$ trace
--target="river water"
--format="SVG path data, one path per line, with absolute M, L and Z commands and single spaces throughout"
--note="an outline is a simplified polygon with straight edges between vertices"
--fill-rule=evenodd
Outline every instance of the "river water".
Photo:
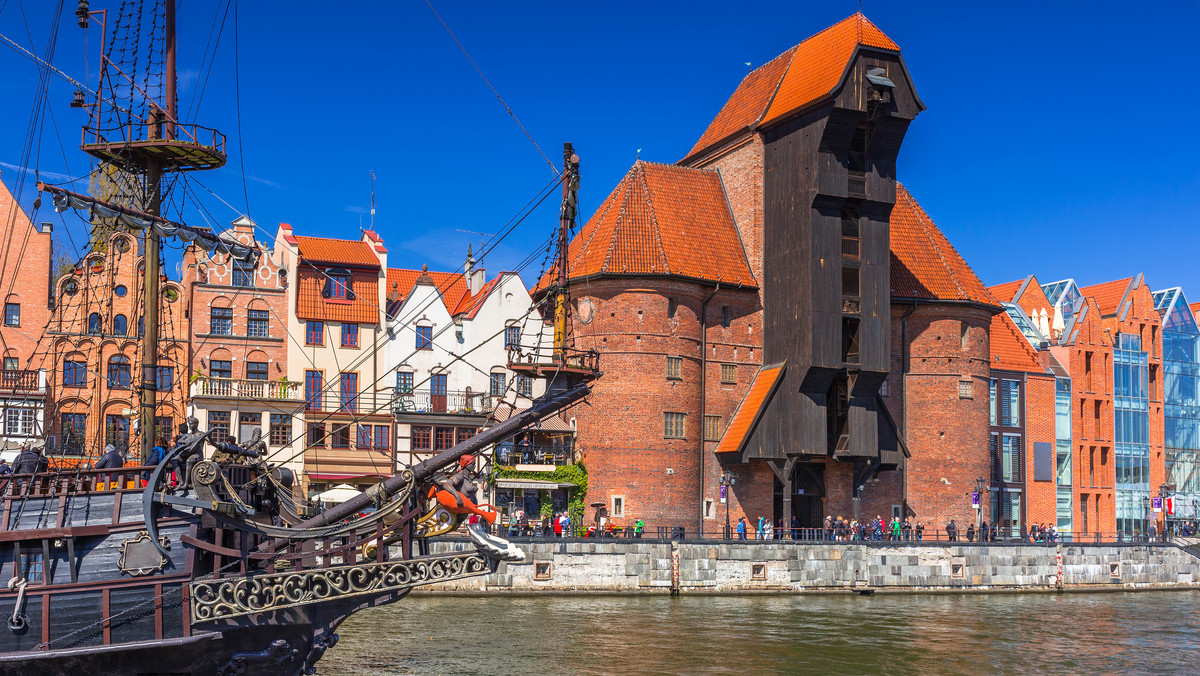
M 853 596 L 849 595 L 637 596 L 415 597 L 355 615 L 340 628 L 341 641 L 319 664 L 322 676 L 361 674 L 781 674 L 810 673 L 883 674 L 1199 673 L 1200 665 L 1200 591 L 1157 591 L 1153 592 L 902 595 Z

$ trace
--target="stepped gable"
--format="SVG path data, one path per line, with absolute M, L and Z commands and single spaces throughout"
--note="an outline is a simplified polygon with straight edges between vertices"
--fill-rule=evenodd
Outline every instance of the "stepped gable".
M 1037 354 L 1006 312 L 1002 312 L 992 316 L 989 333 L 991 357 L 990 365 L 993 370 L 1021 371 L 1029 373 L 1046 374 L 1046 370 L 1041 364 Z
M 751 271 L 718 172 L 646 162 L 638 160 L 568 246 L 568 265 L 571 280 L 598 275 L 673 276 L 721 283 L 725 287 L 757 288 L 757 283 Z M 539 282 L 534 290 L 545 289 L 555 278 L 555 265 Z
M 860 46 L 898 52 L 900 47 L 860 12 L 814 35 L 747 75 L 688 154 L 689 158 L 747 130 L 781 119 L 833 93 L 839 85 L 855 53 Z
M 980 303 L 995 306 L 1000 304 L 904 186 L 898 183 L 896 201 L 890 220 L 891 254 L 890 262 L 891 296 L 895 299 L 909 298 Z
M 1080 288 L 1080 294 L 1085 297 L 1094 298 L 1102 316 L 1109 316 L 1116 315 L 1120 308 L 1121 302 L 1125 297 L 1130 288 L 1133 277 L 1121 279 Z

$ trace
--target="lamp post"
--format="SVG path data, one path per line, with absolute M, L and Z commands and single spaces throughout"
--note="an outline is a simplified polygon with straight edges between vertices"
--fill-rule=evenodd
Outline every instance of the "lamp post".
M 726 521 L 724 535 L 724 539 L 730 539 L 731 531 L 729 501 L 729 493 L 736 482 L 736 478 L 734 474 L 726 469 L 719 479 L 721 500 L 725 503 Z
M 1143 497 L 1144 510 L 1143 529 L 1142 533 L 1143 539 L 1147 539 L 1149 536 L 1149 524 L 1151 509 L 1151 499 L 1149 495 Z

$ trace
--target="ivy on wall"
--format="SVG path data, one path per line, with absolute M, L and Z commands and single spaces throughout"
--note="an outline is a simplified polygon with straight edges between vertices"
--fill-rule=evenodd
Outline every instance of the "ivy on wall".
M 588 474 L 585 466 L 581 463 L 557 466 L 552 472 L 532 471 L 519 471 L 507 466 L 495 465 L 492 474 L 493 483 L 499 479 L 519 479 L 553 481 L 559 483 L 573 483 L 576 487 L 567 489 L 568 499 L 568 510 L 573 524 L 581 524 L 583 521 L 588 482 Z M 541 516 L 546 517 L 552 513 L 553 507 L 549 500 L 542 496 L 541 503 Z

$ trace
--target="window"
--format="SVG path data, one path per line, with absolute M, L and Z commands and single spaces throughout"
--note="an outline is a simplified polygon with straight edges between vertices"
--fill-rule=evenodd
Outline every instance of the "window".
M 504 344 L 506 349 L 520 348 L 520 326 L 509 326 L 505 328 L 504 337 Z
M 422 450 L 427 451 L 432 449 L 431 442 L 432 428 L 428 426 L 412 426 L 411 430 L 412 442 L 411 441 L 413 450 Z
M 100 315 L 97 313 L 90 313 L 88 320 L 88 324 L 87 333 L 92 334 L 99 334 L 102 330 L 102 323 Z
M 114 294 L 119 297 L 124 297 L 127 293 L 127 287 L 123 285 L 118 285 L 114 287 Z
M 62 450 L 65 454 L 76 455 L 83 453 L 86 436 L 86 421 L 87 415 L 83 413 L 62 413 L 61 418 Z
M 227 442 L 232 441 L 231 430 L 231 412 L 227 411 L 210 411 L 208 413 L 208 429 L 211 439 L 214 443 Z
M 528 398 L 532 398 L 532 380 L 529 376 L 517 375 L 515 378 L 515 384 L 518 395 Z
M 232 335 L 232 322 L 233 312 L 232 308 L 217 308 L 215 307 L 210 309 L 210 333 L 214 335 Z
M 14 371 L 19 370 L 19 361 L 17 357 L 4 357 L 3 366 L 3 371 Z
M 414 374 L 411 372 L 397 372 L 397 389 L 400 394 L 407 394 L 413 392 L 414 380 Z
M 5 325 L 15 327 L 20 326 L 20 303 L 5 303 L 5 314 L 4 321 Z
M 247 335 L 251 337 L 269 337 L 268 310 L 248 310 L 247 321 Z
M 306 409 L 310 411 L 320 411 L 321 407 L 323 383 L 323 374 L 319 371 L 314 371 L 310 370 L 305 372 L 305 389 Z
M 458 427 L 456 430 L 456 443 L 462 443 L 468 440 L 477 433 L 477 428 L 469 427 Z
M 341 327 L 341 347 L 359 347 L 359 325 L 350 323 L 343 323 Z
M 22 576 L 27 582 L 37 584 L 43 584 L 48 582 L 45 575 L 45 570 L 44 551 L 37 550 L 28 545 L 22 547 L 18 544 L 15 549 L 19 558 L 22 559 L 21 566 L 23 572 Z
M 860 256 L 859 212 L 854 207 L 844 206 L 842 212 L 841 220 L 842 234 L 842 256 L 848 260 L 858 260 Z
M 233 259 L 232 264 L 232 285 L 235 287 L 241 287 L 248 288 L 254 286 L 254 269 L 249 262 L 238 259 Z
M 138 318 L 138 335 L 139 337 L 143 336 L 144 332 L 144 316 Z
M 107 373 L 108 387 L 115 389 L 129 389 L 131 378 L 131 366 L 128 358 L 123 355 L 116 355 L 109 360 Z
M 736 364 L 721 364 L 721 371 L 720 382 L 728 384 L 736 383 Z
M 86 387 L 87 382 L 87 364 L 83 361 L 76 361 L 70 360 L 63 363 L 63 383 L 64 387 Z
M 674 356 L 666 356 L 666 377 L 669 379 L 681 379 L 682 363 L 682 358 Z
M 718 441 L 720 438 L 719 428 L 720 416 L 712 415 L 704 415 L 704 441 Z
M 372 425 L 358 425 L 356 447 L 359 449 L 368 449 L 372 448 Z
M 34 433 L 34 410 L 30 408 L 11 407 L 6 409 L 5 422 L 5 431 L 8 436 L 32 436 Z
M 441 451 L 449 449 L 453 447 L 455 443 L 455 427 L 436 427 L 434 433 L 434 451 Z
M 156 375 L 156 390 L 162 392 L 170 391 L 173 387 L 174 383 L 174 377 L 173 368 L 169 366 L 157 366 Z
M 125 336 L 128 332 L 128 321 L 125 315 L 119 314 L 114 317 L 112 333 L 117 336 Z
M 325 447 L 326 428 L 324 423 L 319 423 L 309 422 L 306 429 L 307 445 L 310 447 Z
M 506 373 L 492 373 L 490 376 L 490 395 L 492 396 L 503 397 L 506 392 Z
M 842 295 L 850 297 L 860 297 L 860 269 L 856 267 L 843 265 L 841 274 L 842 282 Z
M 889 396 L 889 382 L 886 378 L 881 384 L 879 392 L 879 396 L 886 398 Z
M 686 413 L 672 412 L 664 412 L 664 438 L 684 438 L 684 425 L 686 417 Z
M 329 298 L 343 300 L 349 299 L 350 275 L 345 273 L 330 273 L 328 278 Z
M 339 410 L 343 412 L 356 412 L 358 392 L 357 383 L 357 373 L 341 373 L 339 384 Z
M 612 496 L 611 502 L 612 506 L 610 516 L 615 517 L 624 517 L 624 496 Z
M 722 306 L 721 322 L 722 328 L 730 328 L 732 321 L 732 314 L 731 309 L 727 306 Z
M 349 425 L 341 425 L 334 428 L 332 435 L 332 448 L 350 448 L 351 429 Z
M 174 429 L 174 421 L 172 417 L 168 416 L 156 416 L 155 421 L 156 435 L 168 440 Z
M 289 415 L 272 413 L 270 416 L 269 441 L 270 445 L 277 446 L 285 446 L 289 444 L 291 433 L 291 420 Z
M 714 514 L 714 504 L 712 499 L 705 499 L 703 508 L 704 512 L 704 518 L 708 519 L 713 518 Z
M 390 450 L 390 427 L 386 425 L 375 425 L 373 436 L 373 448 L 380 450 Z M 364 424 L 362 427 L 366 427 Z
M 264 381 L 268 379 L 268 362 L 247 362 L 246 369 L 246 378 L 249 380 L 255 380 Z
M 667 317 L 670 318 L 674 318 L 676 315 L 678 307 L 677 301 L 673 298 L 668 298 Z
M 230 360 L 214 360 L 210 360 L 210 377 L 228 379 L 232 378 L 232 365 Z
M 255 430 L 261 430 L 262 414 L 257 412 L 240 412 L 238 418 L 238 443 L 245 444 L 250 441 Z
M 842 358 L 843 362 L 852 363 L 859 363 L 861 358 L 860 353 L 859 335 L 860 321 L 857 317 L 842 317 Z
M 968 325 L 965 321 L 960 323 L 960 348 L 965 351 L 969 346 Z
M 960 399 L 973 399 L 973 381 L 969 380 L 960 380 L 958 384 L 958 393 Z
M 119 451 L 128 448 L 129 430 L 130 419 L 121 415 L 106 414 L 105 437 L 105 443 L 114 445 Z
M 323 341 L 324 327 L 323 322 L 317 321 L 307 321 L 306 326 L 306 345 L 323 345 Z
M 431 350 L 433 346 L 433 341 L 432 326 L 416 326 L 416 349 L 423 350 Z

